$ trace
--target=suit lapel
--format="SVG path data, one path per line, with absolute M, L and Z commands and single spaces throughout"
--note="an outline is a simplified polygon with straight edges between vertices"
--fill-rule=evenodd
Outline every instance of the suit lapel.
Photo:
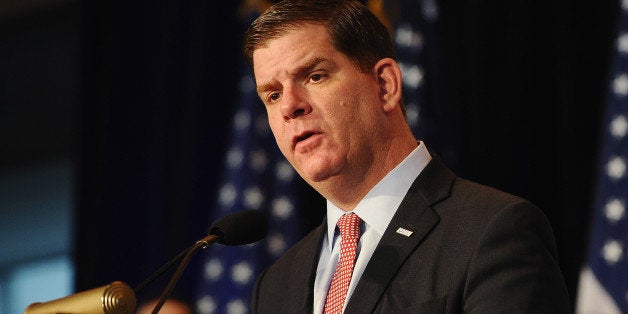
M 346 309 L 346 313 L 363 313 L 372 312 L 392 279 L 407 258 L 429 233 L 439 222 L 439 217 L 433 210 L 431 206 L 448 196 L 455 176 L 437 159 L 433 158 L 412 185 L 387 228 L 351 297 Z M 398 233 L 399 227 L 413 233 L 409 236 L 402 230 L 406 235 Z

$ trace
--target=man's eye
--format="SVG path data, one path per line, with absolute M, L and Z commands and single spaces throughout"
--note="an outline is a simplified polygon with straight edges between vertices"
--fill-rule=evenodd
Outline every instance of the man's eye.
M 268 96 L 268 98 L 271 103 L 277 101 L 280 97 L 280 93 L 276 92 L 272 93 Z
M 323 79 L 323 75 L 321 74 L 314 74 L 310 76 L 310 81 L 315 82 L 317 82 Z

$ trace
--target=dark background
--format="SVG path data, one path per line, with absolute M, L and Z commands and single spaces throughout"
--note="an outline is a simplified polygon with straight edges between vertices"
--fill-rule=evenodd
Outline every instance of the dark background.
M 241 1 L 162 1 L 158 2 L 33 0 L 2 2 L 0 10 L 0 170 L 60 156 L 71 156 L 77 170 L 74 207 L 76 282 L 77 292 L 118 279 L 135 285 L 171 257 L 205 234 L 221 171 L 229 125 L 237 93 L 241 22 L 237 13 Z M 439 55 L 426 78 L 439 87 L 431 104 L 432 122 L 447 135 L 424 138 L 429 146 L 450 148 L 439 153 L 460 176 L 528 198 L 546 211 L 556 234 L 561 266 L 573 299 L 587 243 L 586 236 L 593 197 L 602 115 L 604 111 L 619 9 L 617 1 L 528 1 L 470 0 L 462 1 L 439 1 L 440 11 L 438 39 L 428 44 Z M 194 262 L 177 287 L 180 295 L 194 294 Z M 304 232 L 320 218 L 323 211 L 313 212 Z M 305 193 L 321 204 L 320 197 Z

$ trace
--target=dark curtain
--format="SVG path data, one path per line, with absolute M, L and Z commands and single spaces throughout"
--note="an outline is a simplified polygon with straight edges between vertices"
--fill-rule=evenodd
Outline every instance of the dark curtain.
M 442 48 L 443 102 L 435 105 L 441 108 L 444 125 L 451 135 L 456 159 L 452 161 L 459 175 L 529 199 L 545 211 L 553 226 L 557 239 L 560 262 L 571 296 L 575 299 L 579 269 L 583 258 L 594 187 L 593 177 L 599 145 L 600 123 L 605 105 L 608 78 L 619 3 L 608 1 L 584 3 L 580 1 L 555 0 L 547 2 L 515 1 L 472 1 L 458 2 L 442 1 Z
M 119 1 L 84 1 L 85 95 L 82 117 L 81 159 L 76 241 L 77 291 L 120 280 L 134 287 L 169 259 L 205 235 L 210 224 L 208 216 L 221 168 L 225 140 L 236 90 L 239 41 L 235 14 L 237 2 L 224 1 L 217 5 L 210 1 L 170 1 L 150 3 Z M 183 296 L 193 294 L 192 273 L 186 272 L 176 290 Z M 166 284 L 162 280 L 151 287 L 159 292 Z M 144 297 L 154 297 L 158 292 L 149 291 Z
M 205 234 L 219 178 L 232 109 L 237 94 L 240 29 L 237 1 L 172 1 L 143 4 L 132 2 L 84 1 L 84 95 L 76 237 L 77 291 L 119 280 L 135 285 L 166 261 Z M 426 142 L 440 143 L 433 147 L 450 147 L 454 151 L 438 152 L 459 175 L 527 198 L 546 211 L 556 234 L 562 270 L 573 298 L 585 248 L 601 117 L 604 106 L 619 3 L 609 1 L 585 3 L 562 0 L 544 1 L 439 1 L 438 40 L 428 49 L 439 55 L 425 79 L 435 80 L 434 103 L 426 103 L 436 126 L 444 129 L 445 137 L 426 137 Z M 192 264 L 175 290 L 179 295 L 193 297 L 198 265 Z M 156 284 L 155 290 L 163 289 L 164 282 Z M 311 191 L 307 196 L 320 201 Z

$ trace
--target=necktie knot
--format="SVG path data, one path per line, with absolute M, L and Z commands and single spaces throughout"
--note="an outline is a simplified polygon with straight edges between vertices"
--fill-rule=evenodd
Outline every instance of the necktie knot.
M 340 234 L 343 239 L 354 238 L 360 238 L 360 224 L 362 220 L 357 215 L 353 213 L 349 213 L 341 216 L 337 223 L 338 229 L 339 227 Z

